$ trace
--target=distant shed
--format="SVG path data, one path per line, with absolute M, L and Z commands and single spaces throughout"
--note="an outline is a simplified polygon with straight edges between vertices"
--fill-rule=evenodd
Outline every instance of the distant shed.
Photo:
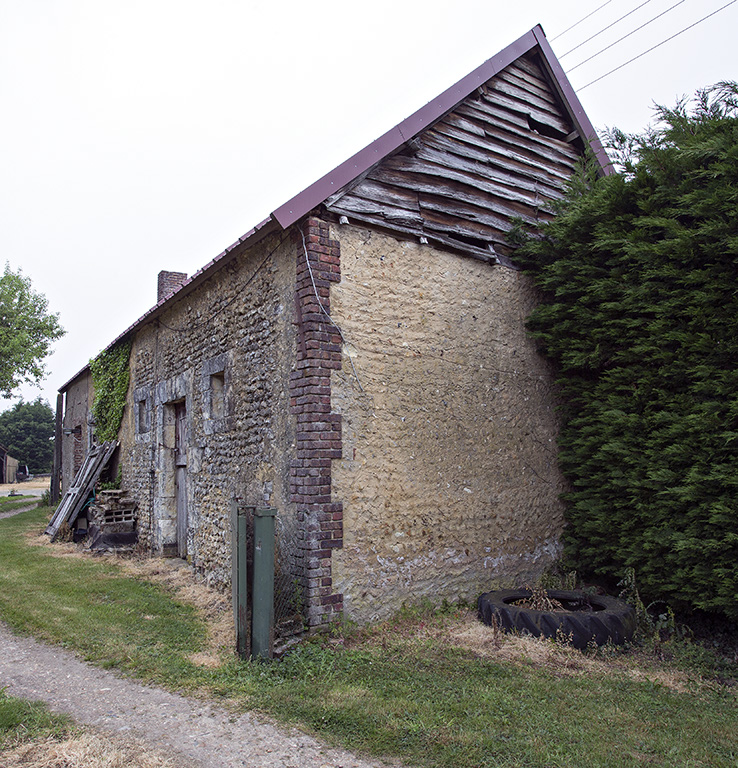
M 16 482 L 16 474 L 18 470 L 19 464 L 18 460 L 9 455 L 8 451 L 4 446 L 0 445 L 0 482 L 7 484 Z

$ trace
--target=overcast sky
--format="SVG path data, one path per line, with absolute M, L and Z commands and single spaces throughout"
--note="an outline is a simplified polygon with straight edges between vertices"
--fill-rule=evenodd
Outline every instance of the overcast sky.
M 520 2 L 454 0 L 291 1 L 193 0 L 0 0 L 0 244 L 2 260 L 29 276 L 68 330 L 48 362 L 49 375 L 42 389 L 27 387 L 21 391 L 26 400 L 42 395 L 54 408 L 57 389 L 156 302 L 156 276 L 161 269 L 194 272 L 288 199 L 377 137 L 540 22 L 595 127 L 640 131 L 651 121 L 653 101 L 672 107 L 677 98 L 721 80 L 738 80 L 738 2 L 595 84 L 586 84 L 726 5 L 730 0 L 531 0 Z M 660 18 L 580 67 L 574 66 L 663 12 Z M 633 13 L 572 52 L 567 53 L 633 9 Z M 565 30 L 596 9 L 593 15 L 564 34 Z

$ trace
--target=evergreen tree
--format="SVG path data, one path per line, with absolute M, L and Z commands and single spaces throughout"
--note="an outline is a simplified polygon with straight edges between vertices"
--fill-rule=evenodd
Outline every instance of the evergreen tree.
M 698 608 L 738 618 L 738 86 L 730 82 L 699 92 L 693 105 L 682 101 L 674 109 L 658 108 L 659 125 L 642 135 L 609 134 L 620 173 L 598 179 L 589 167 L 573 182 L 567 200 L 540 240 L 530 241 L 518 252 L 521 265 L 533 274 L 544 298 L 528 325 L 544 351 L 557 362 L 562 399 L 561 463 L 569 484 L 565 555 L 581 573 L 617 579 L 627 567 L 635 567 L 641 590 L 649 599 L 664 599 L 683 609 Z
M 31 403 L 19 402 L 12 408 L 0 414 L 0 444 L 5 446 L 10 454 L 22 464 L 26 464 L 32 474 L 43 474 L 51 471 L 53 459 L 55 424 L 55 414 L 47 403 L 39 398 Z

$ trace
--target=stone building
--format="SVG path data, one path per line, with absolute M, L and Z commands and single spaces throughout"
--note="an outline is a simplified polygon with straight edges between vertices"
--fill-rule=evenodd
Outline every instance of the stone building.
M 229 504 L 272 506 L 296 534 L 289 564 L 310 624 L 319 625 L 342 613 L 360 621 L 388 615 L 406 601 L 469 598 L 494 585 L 535 578 L 557 556 L 563 520 L 559 495 L 564 489 L 556 459 L 556 399 L 551 372 L 526 335 L 524 323 L 537 298 L 528 278 L 510 266 L 508 232 L 519 221 L 542 223 L 588 145 L 607 173 L 607 159 L 541 28 L 536 27 L 426 106 L 293 199 L 193 275 L 161 273 L 159 302 L 111 344 L 130 343 L 130 388 L 119 436 L 122 485 L 137 501 L 139 534 L 153 551 L 187 558 L 211 583 L 227 588 L 231 578 Z M 81 460 L 80 447 L 90 440 L 91 374 L 87 367 L 61 389 L 65 399 L 62 465 L 66 485 Z

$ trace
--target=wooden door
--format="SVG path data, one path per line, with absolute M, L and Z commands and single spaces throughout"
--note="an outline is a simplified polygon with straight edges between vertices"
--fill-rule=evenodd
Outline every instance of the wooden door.
M 175 447 L 174 452 L 176 507 L 177 548 L 179 557 L 187 559 L 187 535 L 189 525 L 186 488 L 187 484 L 187 433 L 186 406 L 185 401 L 175 404 Z

